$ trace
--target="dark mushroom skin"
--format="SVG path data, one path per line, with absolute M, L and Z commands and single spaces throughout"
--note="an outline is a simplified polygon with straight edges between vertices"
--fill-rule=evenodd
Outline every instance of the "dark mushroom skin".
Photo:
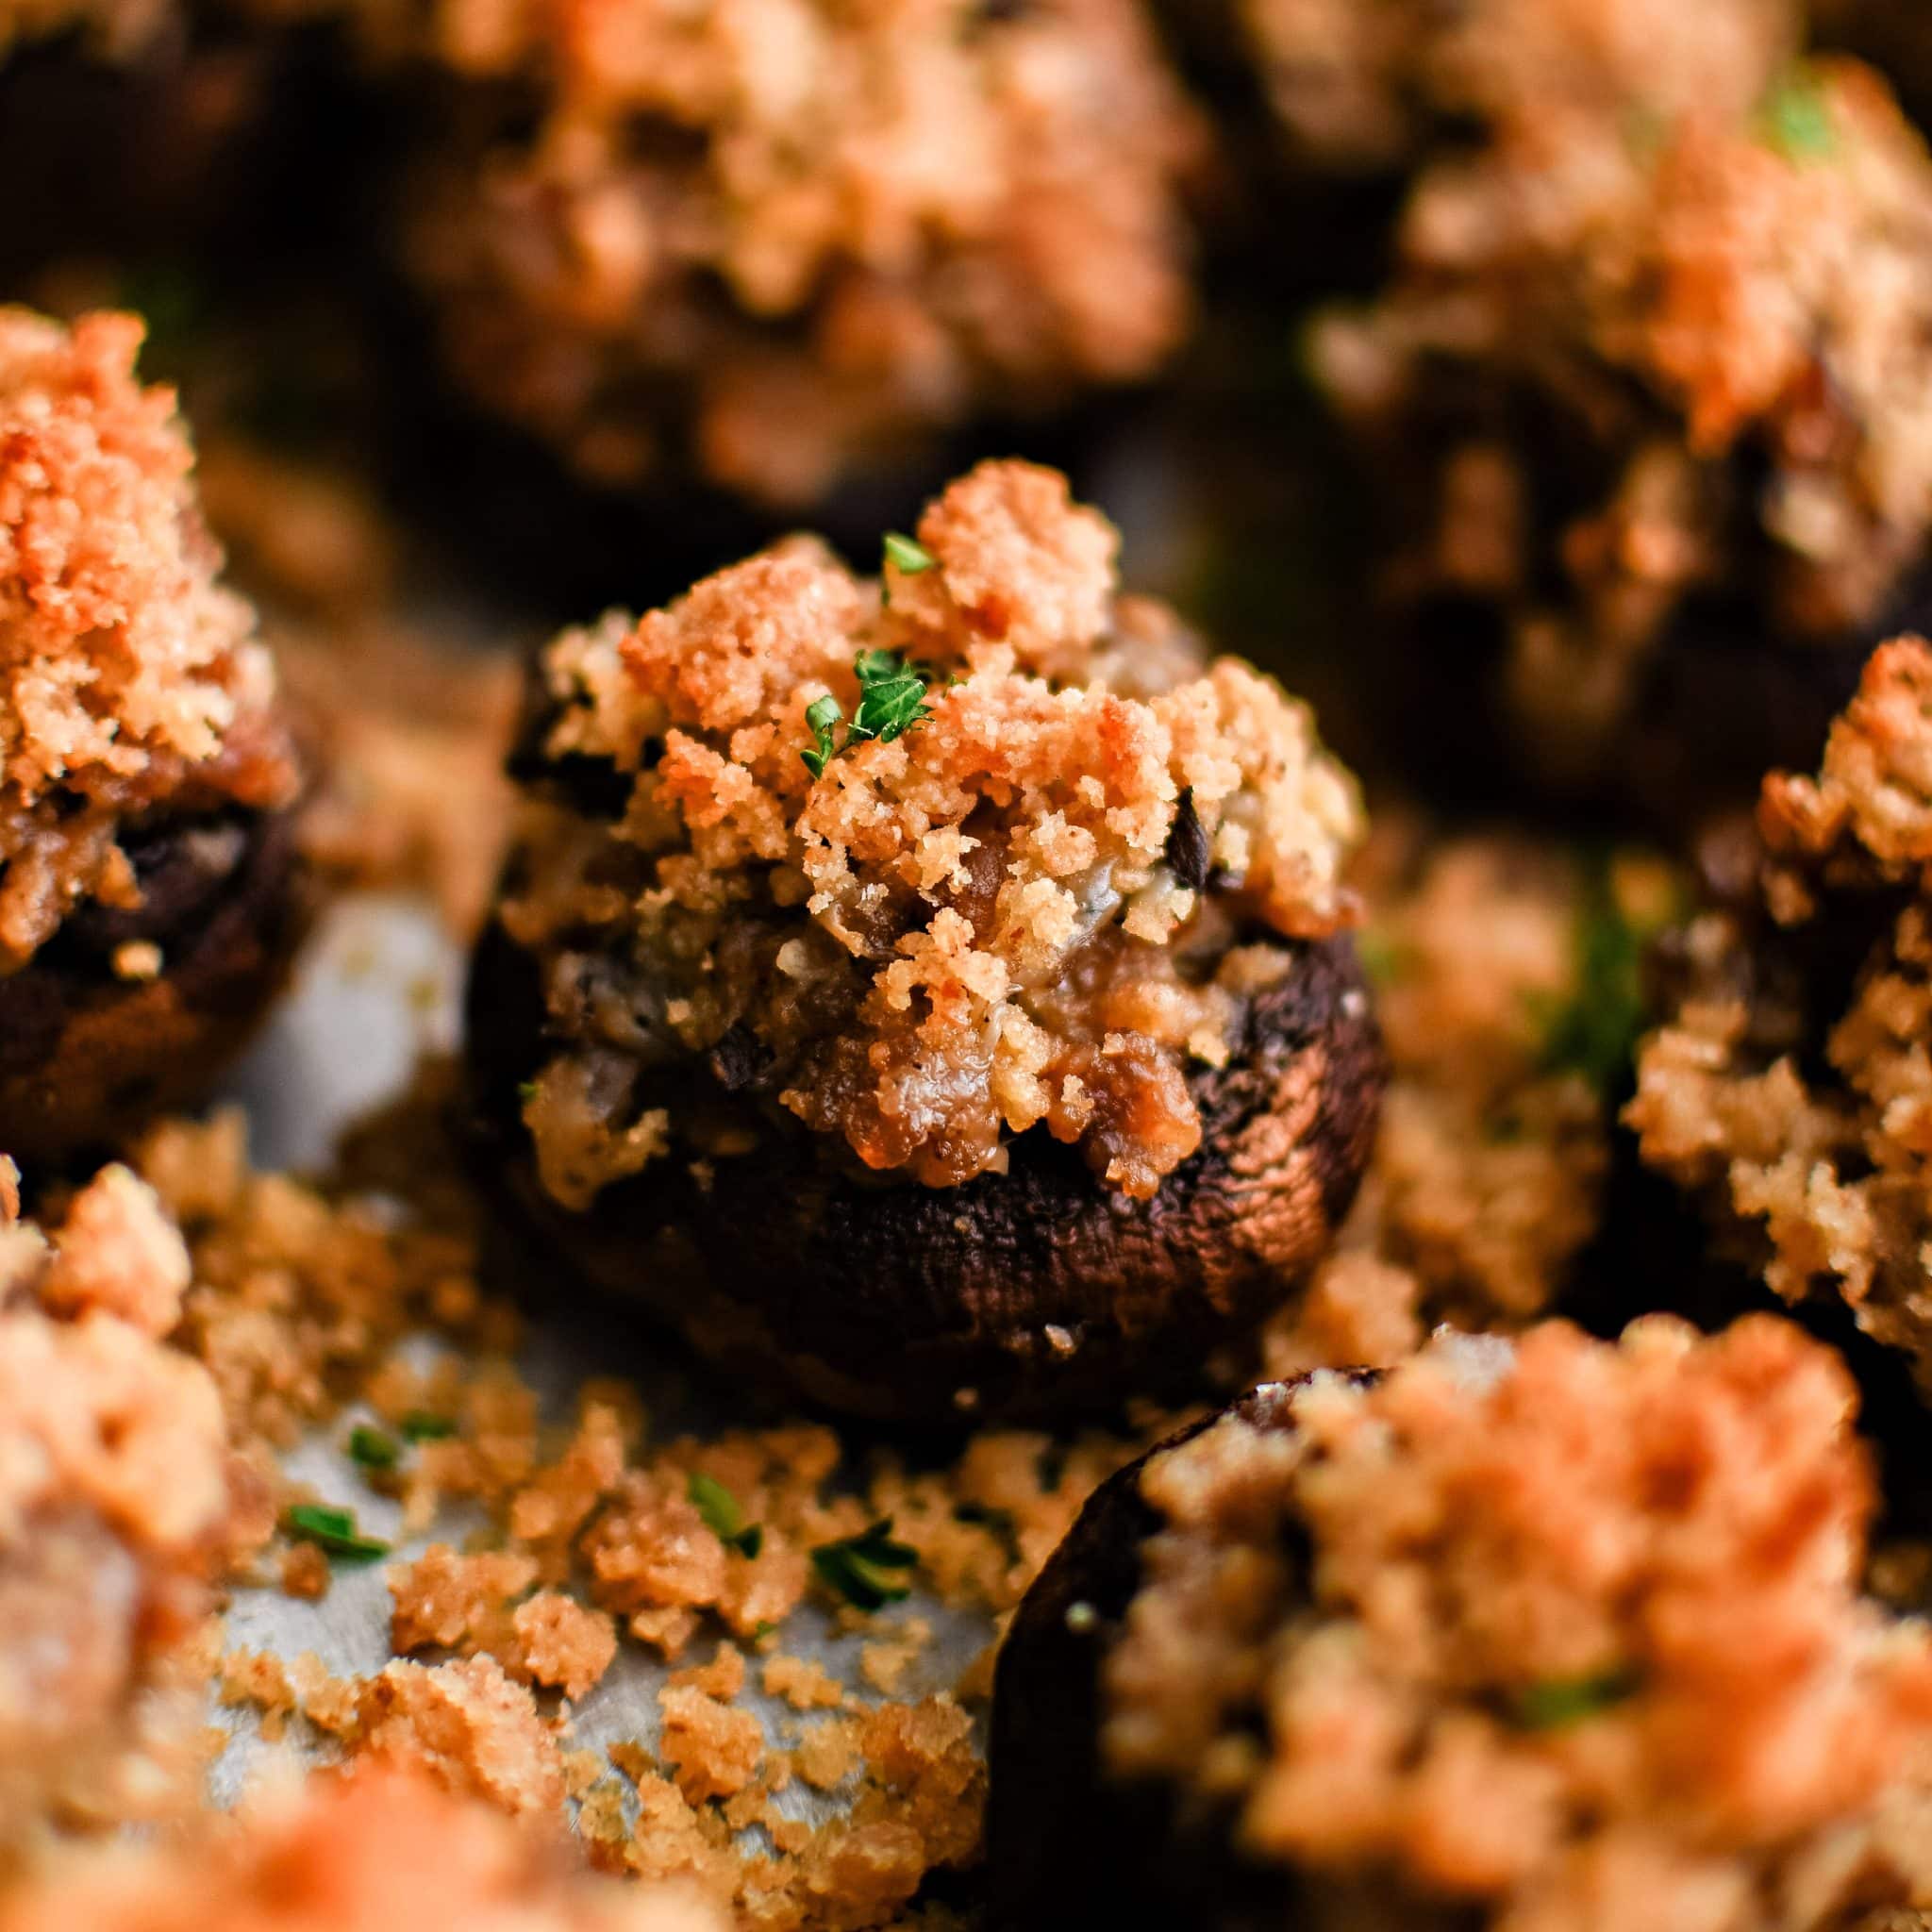
M 259 812 L 238 808 L 182 823 L 167 818 L 124 830 L 122 841 L 142 887 L 142 904 L 126 911 L 83 903 L 21 971 L 0 980 L 0 1140 L 12 1157 L 32 1165 L 58 1164 L 82 1151 L 122 1141 L 145 1116 L 197 1101 L 250 1035 L 284 982 L 313 913 L 316 891 L 300 853 L 296 808 Z M 144 941 L 160 948 L 162 965 L 156 978 L 133 981 L 116 975 L 111 959 L 118 947 Z
M 1322 1924 L 1325 1916 L 1320 1898 L 1301 1895 L 1292 1872 L 1244 1861 L 1233 1842 L 1231 1815 L 1198 1803 L 1185 1810 L 1164 1787 L 1114 1783 L 1104 1776 L 1100 1760 L 1101 1668 L 1141 1582 L 1141 1548 L 1160 1522 L 1140 1489 L 1147 1462 L 1232 1415 L 1260 1429 L 1290 1429 L 1295 1383 L 1266 1383 L 1172 1435 L 1100 1485 L 1021 1604 L 1004 1641 L 996 1670 L 990 1744 L 989 1868 L 993 1924 L 1018 1932 L 1073 1923 L 1189 1924 L 1228 1932 Z M 1349 1923 L 1436 1926 L 1428 1908 L 1406 1899 L 1386 1916 Z
M 1106 1407 L 1134 1394 L 1200 1389 L 1208 1355 L 1249 1335 L 1324 1250 L 1350 1206 L 1369 1153 L 1386 1069 L 1362 971 L 1346 938 L 1292 945 L 1293 969 L 1250 1003 L 1242 1043 L 1224 1069 L 1193 1068 L 1188 1082 L 1203 1121 L 1203 1144 L 1143 1202 L 1116 1195 L 1096 1180 L 1078 1153 L 1035 1127 L 1009 1142 L 1009 1169 L 946 1189 L 875 1180 L 833 1162 L 820 1136 L 731 1091 L 742 1073 L 716 1051 L 645 1102 L 722 1112 L 757 1134 L 752 1153 L 698 1166 L 668 1159 L 606 1189 L 585 1214 L 564 1209 L 541 1187 L 516 1097 L 543 1055 L 543 1005 L 532 961 L 492 923 L 477 950 L 469 985 L 466 1129 L 481 1173 L 527 1224 L 605 1291 L 650 1309 L 722 1366 L 850 1415 L 902 1424 L 1054 1416 Z

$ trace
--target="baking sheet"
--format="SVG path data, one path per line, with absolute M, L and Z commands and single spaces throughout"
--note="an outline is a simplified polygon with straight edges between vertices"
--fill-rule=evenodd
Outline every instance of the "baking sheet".
M 311 943 L 293 988 L 262 1039 L 221 1092 L 247 1108 L 257 1165 L 313 1171 L 324 1167 L 343 1127 L 404 1089 L 421 1056 L 455 1047 L 463 959 L 430 907 L 398 895 L 357 894 L 337 903 Z M 551 1419 L 568 1418 L 583 1378 L 625 1374 L 640 1385 L 657 1436 L 741 1424 L 667 1346 L 647 1334 L 608 1327 L 594 1312 L 582 1324 L 532 1325 L 519 1365 Z M 386 1564 L 336 1568 L 326 1596 L 310 1604 L 268 1588 L 237 1591 L 226 1619 L 226 1647 L 268 1651 L 288 1661 L 311 1651 L 336 1674 L 372 1674 L 391 1659 Z M 950 1687 L 993 1635 L 990 1618 L 947 1607 L 919 1591 L 873 1616 L 862 1632 L 841 1632 L 810 1602 L 784 1624 L 785 1652 L 816 1660 L 870 1703 L 884 1700 L 858 1678 L 858 1648 L 922 1618 L 933 1631 L 892 1694 L 907 1701 Z M 357 1511 L 359 1524 L 408 1559 L 435 1541 L 459 1542 L 482 1522 L 478 1512 L 447 1507 L 426 1534 L 400 1539 L 400 1505 L 369 1490 L 341 1446 L 354 1421 L 374 1419 L 353 1408 L 284 1457 L 291 1475 Z M 626 1639 L 607 1676 L 575 1707 L 566 1746 L 604 1748 L 624 1740 L 656 1745 L 658 1691 L 673 1667 Z M 291 1762 L 321 1761 L 325 1755 L 297 1724 L 275 1744 L 264 1740 L 257 1713 L 213 1703 L 209 1717 L 230 1740 L 209 1777 L 214 1802 L 230 1805 L 257 1779 Z M 800 1720 L 788 1705 L 763 1696 L 755 1669 L 737 1706 L 756 1712 L 774 1743 L 795 1740 Z M 785 1814 L 815 1823 L 838 1808 L 838 1798 L 794 1781 L 774 1802 Z M 703 1639 L 677 1659 L 678 1669 L 705 1659 L 712 1645 Z M 405 1345 L 429 1359 L 442 1343 L 425 1336 Z

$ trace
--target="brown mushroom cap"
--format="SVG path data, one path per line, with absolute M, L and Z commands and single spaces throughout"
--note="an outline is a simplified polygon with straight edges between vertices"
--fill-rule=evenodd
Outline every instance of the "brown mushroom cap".
M 1150 1459 L 1194 1438 L 1229 1415 L 1263 1430 L 1292 1427 L 1291 1397 L 1300 1381 L 1260 1386 L 1164 1440 L 1101 1485 L 1023 1600 L 1000 1652 L 993 1697 L 988 1845 L 995 1923 L 1021 1927 L 1062 1924 L 1075 1907 L 1085 1920 L 1123 1913 L 1130 1924 L 1162 1906 L 1214 1904 L 1200 1922 L 1231 1927 L 1256 1921 L 1282 1925 L 1286 1875 L 1276 1868 L 1257 1875 L 1254 1900 L 1243 1897 L 1242 1867 L 1229 1841 L 1232 1817 L 1202 1813 L 1182 1817 L 1167 1790 L 1110 1784 L 1101 1775 L 1101 1666 L 1142 1582 L 1141 1549 L 1161 1520 L 1141 1493 L 1141 1477 Z
M 145 1116 L 196 1100 L 247 1039 L 285 979 L 313 908 L 308 877 L 300 858 L 293 809 L 259 813 L 240 809 L 183 823 L 160 822 L 122 838 L 142 887 L 142 904 L 126 912 L 86 902 L 20 972 L 0 980 L 0 1110 L 8 1152 L 28 1164 L 58 1161 L 84 1148 L 120 1141 Z M 159 948 L 160 971 L 147 980 L 119 976 L 113 962 L 122 946 L 144 943 Z
M 1115 1193 L 1095 1178 L 1079 1153 L 1036 1127 L 1010 1141 L 1008 1169 L 950 1189 L 870 1181 L 833 1162 L 821 1136 L 733 1098 L 718 1057 L 681 1071 L 682 1103 L 736 1108 L 758 1136 L 752 1153 L 698 1166 L 666 1160 L 605 1189 L 586 1213 L 566 1211 L 540 1184 L 516 1094 L 542 1056 L 543 1004 L 530 959 L 492 924 L 478 950 L 468 992 L 469 1123 L 480 1161 L 526 1221 L 603 1289 L 672 1323 L 704 1355 L 843 1412 L 897 1423 L 1057 1415 L 1199 1383 L 1209 1352 L 1250 1334 L 1324 1250 L 1350 1205 L 1368 1156 L 1385 1070 L 1362 973 L 1346 938 L 1292 944 L 1293 968 L 1251 1002 L 1242 1037 L 1224 1068 L 1193 1067 L 1187 1081 L 1202 1120 L 1203 1144 L 1144 1201 Z

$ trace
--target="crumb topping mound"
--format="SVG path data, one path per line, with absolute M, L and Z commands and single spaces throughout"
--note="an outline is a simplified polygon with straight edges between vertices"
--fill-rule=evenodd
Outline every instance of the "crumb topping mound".
M 1686 599 L 1696 593 L 1760 600 L 1768 626 L 1788 640 L 1826 641 L 1876 616 L 1924 554 L 1932 521 L 1932 355 L 1919 323 L 1932 293 L 1932 158 L 1877 75 L 1849 60 L 1789 68 L 1748 115 L 1702 107 L 1639 138 L 1617 118 L 1548 115 L 1515 125 L 1475 159 L 1446 158 L 1423 174 L 1406 216 L 1396 280 L 1375 306 L 1324 325 L 1320 357 L 1328 390 L 1378 450 L 1412 473 L 1418 442 L 1431 451 L 1395 579 L 1402 593 L 1476 598 L 1505 619 L 1512 699 L 1561 754 L 1623 716 L 1641 666 Z
M 1234 1416 L 1149 1463 L 1141 1489 L 1165 1524 L 1145 1547 L 1145 1580 L 1106 1669 L 1105 1758 L 1117 1775 L 1173 1777 L 1238 1806 L 1240 1838 L 1254 1857 L 1289 1863 L 1343 1888 L 1384 1875 L 1405 1895 L 1477 1905 L 1510 1932 L 1657 1923 L 1686 1932 L 1847 1924 L 1874 1897 L 1924 1904 L 1932 1710 L 1932 1638 L 1860 1594 L 1858 1578 L 1875 1489 L 1851 1424 L 1856 1391 L 1837 1357 L 1781 1321 L 1754 1316 L 1712 1340 L 1658 1318 L 1605 1345 L 1559 1324 L 1533 1329 L 1501 1366 L 1433 1349 L 1370 1388 L 1317 1376 L 1273 1426 Z
M 20 1218 L 11 1163 L 0 1161 L 0 1860 L 47 1824 L 153 1815 L 192 1800 L 200 1707 L 190 1646 L 212 1607 L 208 1582 L 224 1553 L 233 1507 L 226 1427 L 214 1384 L 203 1367 L 157 1339 L 177 1321 L 188 1273 L 184 1248 L 150 1190 L 122 1168 L 108 1168 L 75 1197 L 63 1224 L 50 1234 Z
M 1858 693 L 1832 728 L 1819 775 L 1774 774 L 1765 781 L 1757 818 L 1764 850 L 1750 904 L 1702 913 L 1681 935 L 1686 976 L 1666 1023 L 1643 1044 L 1638 1094 L 1626 1111 L 1645 1160 L 1707 1198 L 1740 1253 L 1780 1295 L 1796 1303 L 1827 1284 L 1846 1301 L 1861 1327 L 1910 1357 L 1922 1388 L 1932 1389 L 1932 1210 L 1927 1209 L 1932 1095 L 1932 648 L 1915 638 L 1886 643 L 1867 662 Z
M 811 501 L 850 463 L 993 405 L 1054 404 L 1071 386 L 1143 378 L 1180 342 L 1192 304 L 1181 192 L 1204 148 L 1201 131 L 1136 0 L 1061 0 L 1015 8 L 968 0 L 745 0 L 708 7 L 566 5 L 509 9 L 474 0 L 434 9 L 350 0 L 378 54 L 414 54 L 469 83 L 460 111 L 426 149 L 407 264 L 440 307 L 445 347 L 461 379 L 605 480 L 636 479 L 689 441 L 699 468 L 719 481 L 779 501 Z
M 1282 941 L 1330 935 L 1352 916 L 1341 867 L 1361 826 L 1354 782 L 1321 748 L 1308 711 L 1244 664 L 1203 658 L 1169 610 L 1116 591 L 1114 531 L 1048 471 L 1002 462 L 976 469 L 927 508 L 915 545 L 890 545 L 882 585 L 861 582 L 813 541 L 795 539 L 708 579 L 667 610 L 567 634 L 545 652 L 541 779 L 499 914 L 511 939 L 540 954 L 558 1051 L 539 1074 L 525 1110 L 550 1191 L 573 1205 L 661 1153 L 674 1127 L 704 1154 L 704 1124 L 652 1106 L 640 1074 L 709 1054 L 721 1085 L 768 1097 L 818 1133 L 841 1136 L 864 1166 L 949 1185 L 1001 1165 L 1003 1138 L 1043 1124 L 1115 1188 L 1147 1196 L 1200 1138 L 1185 1063 L 1222 1064 L 1238 1046 L 1243 997 L 1291 968 Z M 911 722 L 871 738 L 838 738 L 816 774 L 805 759 L 828 696 L 846 721 L 873 716 L 863 686 L 884 666 Z
M 132 871 L 113 841 L 119 821 L 167 803 L 191 810 L 285 803 L 295 786 L 290 749 L 271 717 L 274 672 L 247 603 L 215 583 L 219 553 L 201 523 L 189 478 L 193 457 L 168 388 L 142 388 L 133 369 L 143 328 L 134 316 L 94 313 L 69 328 L 18 308 L 0 310 L 0 966 L 28 957 L 80 897 L 95 893 L 116 905 L 139 903 Z
M 1323 166 L 1393 167 L 1470 118 L 1495 125 L 1560 108 L 1607 115 L 1747 109 L 1799 39 L 1799 10 L 1792 0 L 1707 0 L 1687 7 L 1666 0 L 1482 0 L 1443 8 L 1423 0 L 1241 0 L 1241 11 L 1276 112 L 1298 149 Z
M 378 1927 L 409 1926 L 417 1932 L 717 1932 L 721 1919 L 682 1889 L 624 1888 L 575 1870 L 554 1843 L 511 1826 L 483 1807 L 459 1803 L 415 1774 L 362 1772 L 349 1777 L 328 1773 L 249 1804 L 237 1821 L 209 1821 L 186 1843 L 127 1852 L 55 1874 L 12 1894 L 0 1908 L 3 1932 L 373 1932 Z

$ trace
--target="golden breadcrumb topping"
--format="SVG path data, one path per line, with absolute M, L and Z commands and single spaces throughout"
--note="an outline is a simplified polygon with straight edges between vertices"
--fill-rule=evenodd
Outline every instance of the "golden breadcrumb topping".
M 143 325 L 132 315 L 90 314 L 69 329 L 21 308 L 0 308 L 0 966 L 28 957 L 77 900 L 92 893 L 122 907 L 140 903 L 132 870 L 113 841 L 123 819 L 165 804 L 185 810 L 284 805 L 296 786 L 291 750 L 271 713 L 275 681 L 248 605 L 214 581 L 219 554 L 201 524 L 189 478 L 193 458 L 170 389 L 142 387 L 133 369 Z
M 688 452 L 713 479 L 793 504 L 819 497 L 856 458 L 900 452 L 908 437 L 955 423 L 988 406 L 1056 404 L 1074 387 L 1145 377 L 1181 341 L 1192 309 L 1182 191 L 1205 149 L 1203 132 L 1134 0 L 1055 0 L 1055 5 L 987 8 L 980 0 L 733 0 L 733 5 L 513 8 L 469 0 L 427 12 L 388 0 L 343 0 L 370 49 L 438 64 L 469 84 L 452 125 L 430 119 L 407 245 L 408 265 L 439 307 L 444 346 L 459 377 L 489 403 L 556 441 L 592 476 L 627 482 Z M 488 84 L 509 81 L 535 119 L 494 115 Z
M 1341 871 L 1362 823 L 1353 780 L 1322 748 L 1308 711 L 1244 663 L 1202 659 L 1171 612 L 1117 592 L 1112 527 L 1071 500 L 1058 474 L 1012 462 L 982 465 L 924 512 L 912 570 L 889 558 L 881 586 L 862 582 L 809 540 L 793 540 L 707 580 L 668 609 L 566 634 L 545 652 L 541 674 L 552 711 L 541 749 L 560 783 L 572 761 L 605 760 L 630 787 L 615 822 L 543 796 L 528 811 L 500 917 L 511 939 L 540 955 L 558 1048 L 538 1074 L 525 1110 L 547 1187 L 572 1206 L 664 1153 L 676 1124 L 634 1078 L 650 1062 L 745 1042 L 782 1106 L 872 1167 L 946 1186 L 999 1165 L 1005 1138 L 1038 1125 L 1082 1149 L 1107 1184 L 1144 1196 L 1199 1141 L 1184 1064 L 1224 1062 L 1238 1039 L 1243 994 L 1288 970 L 1279 942 L 1331 934 L 1352 915 Z M 847 742 L 813 773 L 811 708 L 829 695 L 847 718 L 858 712 L 865 664 L 879 655 L 918 668 L 926 714 L 897 734 Z
M 1689 980 L 1664 1024 L 1644 1042 L 1638 1093 L 1626 1112 L 1646 1161 L 1706 1196 L 1743 1256 L 1782 1297 L 1801 1302 L 1825 1283 L 1848 1304 L 1861 1327 L 1909 1356 L 1922 1385 L 1932 1389 L 1932 1317 L 1928 1317 L 1927 1120 L 1932 1120 L 1932 914 L 1925 866 L 1932 858 L 1932 649 L 1916 638 L 1886 643 L 1867 662 L 1857 695 L 1833 725 L 1818 777 L 1773 774 L 1762 788 L 1757 824 L 1767 853 L 1751 914 L 1708 911 L 1684 933 Z M 1805 947 L 1824 934 L 1857 966 L 1849 985 L 1806 964 Z
M 1679 1932 L 1845 1924 L 1876 1897 L 1924 1907 L 1932 1897 L 1924 1835 L 1932 1787 L 1932 1639 L 1860 1594 L 1859 1576 L 1875 1487 L 1851 1426 L 1856 1390 L 1837 1356 L 1779 1321 L 1755 1316 L 1712 1340 L 1658 1318 L 1605 1345 L 1559 1324 L 1533 1329 L 1500 1364 L 1431 1350 L 1368 1388 L 1328 1376 L 1278 1395 L 1274 1424 L 1227 1419 L 1148 1465 L 1141 1489 L 1166 1524 L 1145 1547 L 1145 1582 L 1106 1667 L 1105 1757 L 1115 1775 L 1170 1777 L 1233 1801 L 1248 1856 L 1291 1864 L 1343 1888 L 1386 1873 L 1405 1896 L 1465 1902 L 1511 1932 L 1574 1932 L 1598 1924 L 1668 1924 Z M 1917 1838 L 1895 1829 L 1901 1806 L 1918 1818 Z
M 682 1890 L 621 1888 L 575 1873 L 555 1845 L 511 1827 L 482 1806 L 458 1802 L 423 1778 L 393 1772 L 360 1772 L 351 1776 L 323 1775 L 251 1803 L 235 1821 L 206 1821 L 187 1844 L 132 1849 L 70 1863 L 0 1902 L 3 1932 L 390 1932 L 404 1925 L 415 1932 L 715 1932 L 720 1923 L 698 1900 Z
M 1445 8 L 1422 0 L 1240 0 L 1240 12 L 1277 114 L 1297 148 L 1324 167 L 1387 167 L 1403 164 L 1469 118 L 1498 125 L 1562 110 L 1604 116 L 1745 111 L 1799 42 L 1799 9 L 1791 0 L 1706 0 L 1685 7 L 1669 0 L 1482 0 Z
M 75 1197 L 64 1223 L 50 1233 L 21 1218 L 11 1163 L 0 1162 L 6 1184 L 0 1191 L 0 1865 L 46 1830 L 160 1815 L 192 1802 L 199 1777 L 196 1644 L 212 1606 L 211 1580 L 227 1554 L 239 1504 L 220 1399 L 203 1367 L 156 1340 L 177 1320 L 187 1270 L 180 1240 L 149 1191 L 124 1168 L 108 1168 Z
M 1510 641 L 1509 691 L 1558 763 L 1624 715 L 1640 671 L 1688 595 L 1705 591 L 1763 600 L 1768 623 L 1785 638 L 1829 640 L 1874 616 L 1924 556 L 1932 518 L 1932 352 L 1918 323 L 1932 293 L 1932 158 L 1876 75 L 1848 60 L 1790 69 L 1748 117 L 1700 108 L 1640 139 L 1616 119 L 1549 116 L 1519 125 L 1474 159 L 1445 158 L 1424 175 L 1405 216 L 1397 278 L 1374 308 L 1325 325 L 1318 356 L 1330 393 L 1410 476 L 1419 439 L 1432 453 L 1394 580 L 1401 592 L 1470 596 L 1501 608 Z

